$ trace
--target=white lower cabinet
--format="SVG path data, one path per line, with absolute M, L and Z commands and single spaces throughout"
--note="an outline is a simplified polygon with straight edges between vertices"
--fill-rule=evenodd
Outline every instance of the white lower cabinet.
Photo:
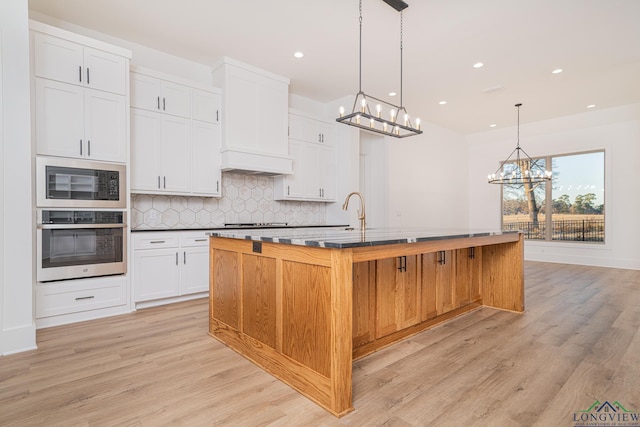
M 132 234 L 133 248 L 132 285 L 135 304 L 153 301 L 153 304 L 169 303 L 201 293 L 208 292 L 209 286 L 209 253 L 208 238 L 204 231 L 163 231 L 159 232 L 137 232 Z
M 45 327 L 93 319 L 106 316 L 125 313 L 129 311 L 127 278 L 123 275 L 51 282 L 37 283 L 35 287 L 35 310 L 37 327 Z

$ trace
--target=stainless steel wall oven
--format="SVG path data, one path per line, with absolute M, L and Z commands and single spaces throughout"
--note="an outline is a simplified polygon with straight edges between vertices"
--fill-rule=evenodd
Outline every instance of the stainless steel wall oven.
M 122 210 L 54 210 L 38 209 L 36 237 L 37 241 L 37 278 L 39 282 L 109 275 L 126 273 L 127 253 L 126 212 Z

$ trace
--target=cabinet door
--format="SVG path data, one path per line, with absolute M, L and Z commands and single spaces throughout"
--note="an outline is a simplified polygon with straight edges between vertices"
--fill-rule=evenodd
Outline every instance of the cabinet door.
M 207 292 L 209 289 L 209 250 L 208 246 L 183 248 L 182 253 L 182 263 L 180 273 L 180 295 L 184 295 L 201 292 Z
M 289 140 L 289 155 L 292 159 L 292 164 L 293 174 L 276 177 L 274 181 L 274 196 L 275 200 L 300 200 L 304 198 L 304 177 L 307 172 L 304 164 L 303 151 L 304 143 L 294 140 Z
M 191 96 L 192 106 L 191 115 L 192 119 L 212 123 L 219 123 L 220 105 L 221 102 L 219 94 L 212 93 L 197 89 L 191 89 Z
M 78 86 L 58 82 L 51 80 L 36 78 L 35 86 L 36 94 L 36 148 L 37 154 L 80 158 L 85 155 L 84 120 L 84 89 Z
M 213 196 L 221 196 L 221 188 L 220 154 L 221 142 L 220 125 L 192 120 L 191 124 L 192 154 L 192 162 L 191 171 L 192 175 L 191 188 L 191 192 L 199 194 Z
M 137 302 L 175 296 L 179 296 L 179 252 L 177 247 L 173 249 L 139 250 L 134 252 L 134 269 L 133 273 L 134 293 L 134 301 Z
M 130 72 L 130 80 L 131 92 L 130 99 L 131 107 L 157 112 L 161 110 L 161 81 L 155 78 L 134 72 Z
M 304 173 L 302 177 L 303 183 L 303 194 L 306 199 L 318 200 L 322 199 L 322 192 L 320 180 L 320 176 L 322 153 L 322 147 L 316 144 L 308 143 L 304 143 L 302 146 L 303 153 L 302 151 Z
M 130 169 L 131 191 L 159 191 L 161 187 L 161 154 L 160 145 L 162 142 L 161 136 L 162 118 L 160 114 L 133 108 L 131 110 L 131 165 Z
M 127 87 L 126 82 L 128 77 L 127 72 L 127 63 L 128 59 L 118 55 L 96 49 L 84 47 L 84 78 L 83 83 L 89 87 L 121 95 L 126 95 L 127 91 Z
M 457 307 L 463 306 L 473 302 L 477 302 L 481 300 L 481 283 L 482 247 L 472 247 L 457 250 L 456 257 L 456 276 L 455 274 Z
M 334 147 L 326 146 L 328 147 L 321 147 L 318 151 L 319 154 L 318 159 L 318 175 L 319 185 L 321 189 L 321 198 L 325 201 L 334 201 L 336 198 L 336 151 Z
M 353 313 L 352 334 L 353 348 L 366 344 L 375 340 L 376 287 L 376 261 L 362 262 L 353 264 Z
M 191 117 L 191 89 L 188 87 L 180 84 L 164 81 L 163 80 L 162 85 L 163 92 L 161 102 L 161 109 L 164 113 L 187 118 Z
M 420 322 L 420 309 L 421 289 L 419 285 L 418 264 L 417 256 L 390 258 L 376 261 L 376 338 L 380 338 Z
M 127 162 L 127 149 L 126 98 L 120 95 L 89 89 L 85 89 L 84 103 L 85 121 L 86 157 L 96 160 Z
M 183 118 L 166 115 L 162 115 L 162 125 L 161 136 L 162 140 L 161 149 L 161 161 L 162 167 L 161 190 L 176 193 L 186 193 L 190 192 L 191 162 L 190 121 Z
M 440 251 L 432 253 L 423 254 L 423 286 L 425 298 L 423 302 L 426 306 L 422 313 L 423 321 L 435 317 L 433 311 L 433 305 L 435 301 L 435 315 L 439 315 L 444 314 L 456 308 L 455 284 L 454 280 L 455 270 L 455 251 Z
M 34 71 L 36 76 L 76 85 L 82 85 L 85 78 L 83 67 L 83 46 L 73 42 L 37 32 L 34 32 Z

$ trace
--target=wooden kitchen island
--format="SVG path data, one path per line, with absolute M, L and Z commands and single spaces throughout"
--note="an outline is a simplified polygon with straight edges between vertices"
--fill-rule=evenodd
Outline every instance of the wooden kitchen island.
M 523 236 L 517 232 L 434 231 L 410 229 L 385 229 L 361 231 L 331 228 L 241 230 L 212 232 L 210 239 L 210 334 L 338 417 L 352 411 L 352 361 L 425 329 L 481 306 L 517 312 L 524 312 Z

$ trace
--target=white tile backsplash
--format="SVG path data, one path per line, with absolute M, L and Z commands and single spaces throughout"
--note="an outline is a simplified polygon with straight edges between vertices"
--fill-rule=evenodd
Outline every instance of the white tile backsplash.
M 222 226 L 226 223 L 286 222 L 290 225 L 321 225 L 326 223 L 326 203 L 316 202 L 273 201 L 273 177 L 252 175 L 226 171 L 222 176 L 222 198 L 218 198 L 132 194 L 131 199 L 131 229 L 171 229 L 194 228 L 213 228 Z

